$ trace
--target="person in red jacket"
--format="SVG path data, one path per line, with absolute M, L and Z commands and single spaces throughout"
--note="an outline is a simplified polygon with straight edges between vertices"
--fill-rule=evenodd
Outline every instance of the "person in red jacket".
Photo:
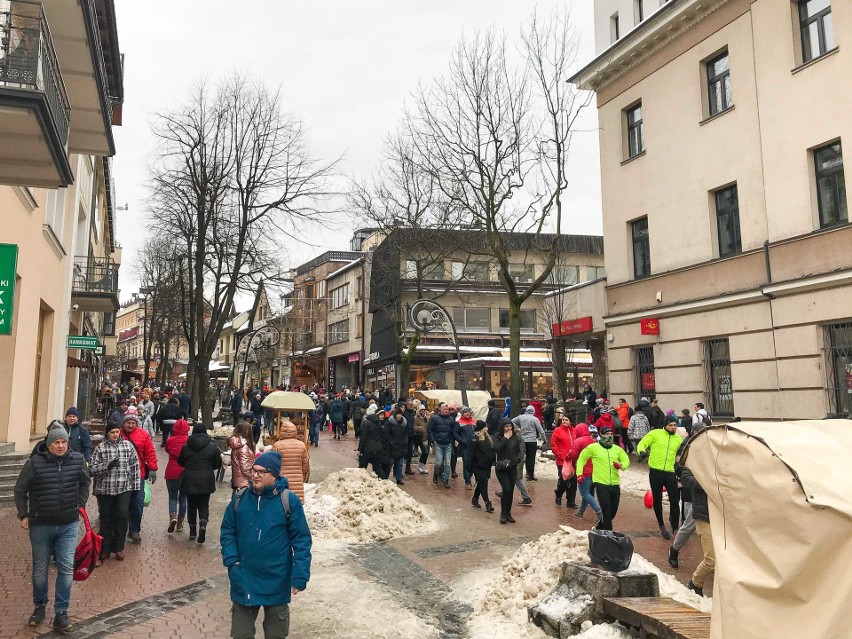
M 582 499 L 580 507 L 572 516 L 578 519 L 582 519 L 587 505 L 596 513 L 598 525 L 602 520 L 602 513 L 599 505 L 592 493 L 592 462 L 590 458 L 582 469 L 576 469 L 577 482 Z M 588 446 L 595 443 L 596 439 L 590 432 L 590 427 L 585 424 L 580 424 L 575 430 L 575 438 L 572 446 L 568 454 L 568 459 L 575 464 L 581 452 Z
M 126 439 L 134 446 L 139 462 L 141 479 L 150 481 L 153 485 L 156 480 L 158 467 L 155 449 L 150 436 L 143 428 L 139 428 L 137 415 L 125 415 L 122 424 L 122 438 Z M 129 510 L 129 536 L 133 544 L 141 544 L 141 524 L 144 508 L 144 482 L 137 491 L 132 491 Z
M 566 480 L 562 476 L 562 467 L 574 443 L 574 429 L 569 416 L 563 415 L 558 426 L 554 430 L 551 437 L 551 449 L 554 454 L 557 470 L 557 486 L 555 490 L 555 504 L 561 507 L 563 494 L 567 494 L 567 508 L 577 508 L 575 501 L 576 497 L 577 485 L 576 473 Z
M 189 426 L 187 421 L 181 418 L 173 425 L 171 435 L 166 441 L 165 448 L 169 458 L 165 472 L 165 477 L 169 498 L 169 506 L 170 520 L 167 532 L 170 533 L 183 531 L 183 523 L 187 510 L 187 496 L 180 488 L 184 468 L 178 464 L 178 458 L 183 447 L 188 442 Z
M 534 410 L 534 414 L 536 418 L 538 418 L 540 422 L 543 422 L 543 406 L 542 401 L 538 398 L 536 398 L 529 402 L 529 406 L 533 406 Z

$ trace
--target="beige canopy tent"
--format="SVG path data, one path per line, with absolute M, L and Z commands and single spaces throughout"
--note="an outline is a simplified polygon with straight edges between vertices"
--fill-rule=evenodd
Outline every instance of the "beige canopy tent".
M 457 390 L 444 390 L 418 391 L 414 392 L 414 397 L 426 403 L 429 410 L 434 410 L 440 402 L 451 403 L 456 404 L 460 409 L 462 406 L 461 391 Z M 492 396 L 486 391 L 474 391 L 468 390 L 467 393 L 469 405 L 473 412 L 473 417 L 477 419 L 484 419 L 487 414 L 487 402 Z
M 717 563 L 714 581 L 711 639 L 763 639 L 767 637 L 799 637 L 837 639 L 852 637 L 852 625 L 847 610 L 852 598 L 852 479 L 849 469 L 848 440 L 852 427 L 850 419 L 782 422 L 743 422 L 709 427 L 696 435 L 688 446 L 685 463 L 706 491 Z
M 277 439 L 278 433 L 278 426 L 281 422 L 281 413 L 286 412 L 291 415 L 298 413 L 302 414 L 302 438 L 306 445 L 308 439 L 309 413 L 315 409 L 315 405 L 312 399 L 307 395 L 301 392 L 285 391 L 274 391 L 267 396 L 261 404 L 262 407 L 277 412 L 277 416 L 275 432 L 270 431 L 270 434 Z

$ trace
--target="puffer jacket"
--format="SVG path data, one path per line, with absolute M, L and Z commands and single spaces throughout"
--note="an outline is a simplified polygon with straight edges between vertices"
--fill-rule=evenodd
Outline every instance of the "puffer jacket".
M 281 427 L 278 440 L 273 445 L 273 449 L 278 451 L 282 457 L 281 475 L 287 478 L 291 490 L 299 497 L 300 501 L 304 504 L 304 483 L 310 479 L 310 462 L 307 449 L 303 441 L 299 440 L 296 425 L 285 421 Z
M 419 410 L 415 415 L 413 427 L 414 435 L 419 438 L 418 441 L 427 441 L 428 422 L 429 420 L 425 412 L 421 413 Z
M 273 486 L 265 487 L 261 493 L 257 493 L 252 483 L 241 497 L 237 510 L 235 498 L 226 507 L 221 527 L 220 540 L 223 563 L 228 570 L 231 601 L 246 606 L 269 606 L 289 604 L 291 597 L 291 587 L 304 591 L 310 578 L 311 553 L 312 539 L 301 502 L 293 492 L 289 497 L 291 514 L 288 522 L 279 493 L 290 485 L 285 477 L 280 477 Z
M 683 439 L 675 433 L 670 433 L 665 429 L 653 429 L 642 438 L 636 448 L 637 453 L 641 453 L 647 449 L 651 450 L 648 462 L 648 468 L 665 472 L 674 472 L 676 455 L 681 446 Z
M 184 468 L 178 464 L 178 458 L 184 446 L 187 442 L 189 434 L 189 426 L 187 420 L 180 419 L 174 423 L 172 436 L 166 442 L 165 449 L 169 456 L 169 460 L 166 467 L 165 476 L 165 480 L 175 480 L 180 478 L 184 472 Z
M 598 418 L 594 424 L 599 430 L 602 428 L 607 427 L 614 430 L 615 426 L 612 416 L 609 412 L 603 412 Z
M 474 428 L 476 424 L 476 420 L 471 419 L 469 420 L 459 420 L 457 429 L 456 440 L 461 448 L 468 448 L 474 435 Z
M 121 437 L 129 441 L 135 448 L 139 460 L 140 472 L 140 478 L 147 479 L 149 470 L 158 470 L 158 463 L 156 453 L 151 437 L 142 427 L 138 426 L 128 434 L 122 428 Z
M 215 472 L 222 466 L 221 453 L 211 436 L 204 431 L 194 430 L 189 437 L 178 458 L 177 463 L 185 468 L 181 480 L 181 492 L 188 494 L 212 494 L 216 491 Z
M 597 441 L 589 434 L 589 427 L 585 424 L 581 424 L 575 428 L 575 438 L 566 457 L 575 464 L 583 450 L 590 445 Z M 578 481 L 591 476 L 593 472 L 593 464 L 590 458 L 586 463 L 582 469 L 575 469 Z
M 551 436 L 550 446 L 555 458 L 556 464 L 561 468 L 572 447 L 578 431 L 581 426 L 585 428 L 585 434 L 588 435 L 588 428 L 584 423 L 573 429 L 560 424 L 553 432 Z
M 362 423 L 361 435 L 359 439 L 359 453 L 365 460 L 382 460 L 390 457 L 390 439 L 387 430 L 380 421 L 377 415 L 374 414 L 366 416 Z
M 632 417 L 630 418 L 627 433 L 629 440 L 641 440 L 650 430 L 650 424 L 645 414 L 640 411 L 636 411 Z
M 434 414 L 428 422 L 427 430 L 430 443 L 445 446 L 451 444 L 456 438 L 458 428 L 458 424 L 452 416 L 446 415 Z
M 138 458 L 132 445 L 127 441 L 120 438 L 114 443 L 107 436 L 95 450 L 92 457 L 90 470 L 93 477 L 93 494 L 98 495 L 116 495 L 129 491 L 139 490 L 141 483 L 138 466 Z M 119 462 L 111 469 L 107 468 L 115 458 Z
M 393 458 L 398 458 L 405 457 L 407 449 L 408 440 L 407 427 L 407 423 L 404 417 L 391 416 L 387 421 L 386 425 L 390 440 L 390 453 Z
M 85 507 L 89 494 L 90 480 L 83 455 L 69 449 L 65 456 L 57 457 L 49 451 L 45 442 L 41 442 L 37 445 L 35 453 L 28 458 L 18 477 L 14 490 L 14 497 L 19 520 L 28 516 L 30 526 L 45 525 L 66 525 L 77 521 L 79 507 Z
M 241 436 L 232 436 L 227 440 L 227 444 L 231 451 L 231 486 L 236 489 L 248 486 L 251 480 L 251 471 L 256 457 L 246 441 Z

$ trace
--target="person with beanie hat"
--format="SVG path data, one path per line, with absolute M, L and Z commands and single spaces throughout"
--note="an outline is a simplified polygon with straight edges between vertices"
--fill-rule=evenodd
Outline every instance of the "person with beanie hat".
M 143 429 L 139 427 L 138 415 L 124 414 L 121 423 L 121 437 L 133 444 L 139 463 L 140 480 L 149 480 L 153 485 L 157 478 L 158 463 L 153 443 L 149 434 Z M 132 492 L 130 500 L 129 517 L 129 535 L 132 543 L 141 544 L 141 524 L 144 511 L 144 486 L 140 482 L 140 487 Z M 109 426 L 115 426 L 111 422 Z
M 491 399 L 487 401 L 488 411 L 485 421 L 488 429 L 488 434 L 492 437 L 496 436 L 499 432 L 500 429 L 499 424 L 500 418 L 501 420 L 502 411 L 498 408 L 494 399 Z
M 233 637 L 253 637 L 260 606 L 264 608 L 264 630 L 267 637 L 287 637 L 290 625 L 289 604 L 292 596 L 305 589 L 310 578 L 312 539 L 301 501 L 289 488 L 288 478 L 279 476 L 282 462 L 280 454 L 273 450 L 259 455 L 252 467 L 252 481 L 248 488 L 235 493 L 225 511 L 220 538 L 223 565 L 228 569 L 232 607 L 231 629 Z M 289 514 L 282 504 L 283 499 L 289 507 Z
M 205 542 L 207 524 L 209 520 L 209 504 L 210 496 L 216 489 L 215 473 L 222 465 L 221 453 L 203 423 L 196 423 L 176 462 L 185 469 L 181 477 L 181 491 L 187 495 L 187 519 L 189 526 L 189 540 L 196 540 L 200 544 Z
M 87 462 L 91 461 L 93 453 L 90 431 L 79 423 L 79 414 L 76 407 L 71 406 L 66 412 L 64 423 L 69 436 L 68 442 L 71 449 L 83 455 Z
M 470 443 L 470 464 L 476 484 L 471 502 L 474 508 L 481 508 L 478 500 L 481 496 L 485 503 L 486 512 L 493 513 L 494 509 L 488 495 L 488 485 L 495 456 L 486 421 L 477 420 L 473 437 Z
M 598 503 L 601 510 L 601 521 L 596 527 L 601 530 L 612 530 L 613 519 L 617 514 L 620 502 L 620 482 L 619 471 L 628 469 L 630 465 L 629 457 L 622 448 L 614 445 L 612 428 L 604 427 L 599 429 L 600 438 L 598 442 L 587 446 L 580 452 L 575 468 L 585 472 L 587 461 L 592 460 L 592 483 L 595 489 Z

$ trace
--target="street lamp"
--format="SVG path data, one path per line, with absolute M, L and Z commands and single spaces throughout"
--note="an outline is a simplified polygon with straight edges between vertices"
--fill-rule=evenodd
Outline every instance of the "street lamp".
M 246 333 L 241 339 L 236 351 L 235 361 L 243 363 L 239 388 L 243 390 L 245 383 L 245 378 L 249 362 L 258 362 L 258 351 L 262 348 L 270 348 L 276 345 L 279 341 L 280 337 L 280 333 L 278 329 L 272 326 L 267 325 Z
M 435 301 L 427 299 L 417 299 L 409 309 L 409 318 L 413 326 L 425 334 L 431 332 L 443 334 L 454 344 L 456 350 L 457 376 L 463 405 L 468 407 L 467 393 L 460 355 L 460 349 L 456 330 L 454 324 L 445 308 Z

